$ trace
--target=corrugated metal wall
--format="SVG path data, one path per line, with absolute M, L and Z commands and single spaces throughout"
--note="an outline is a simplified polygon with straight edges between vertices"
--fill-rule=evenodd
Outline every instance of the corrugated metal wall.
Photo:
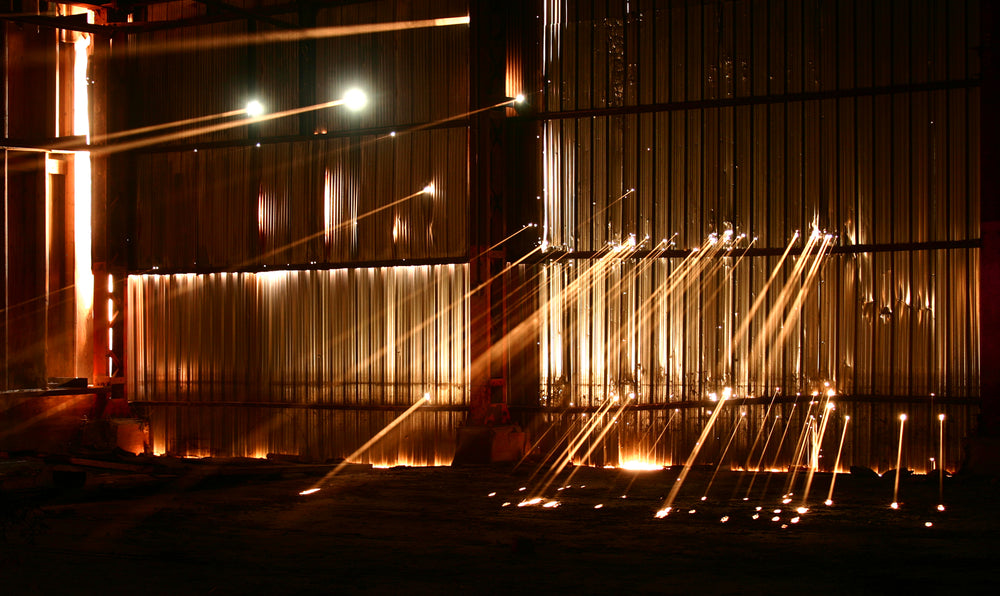
M 243 116 L 191 122 L 178 137 L 133 152 L 136 194 L 131 226 L 133 264 L 128 286 L 128 392 L 149 413 L 154 450 L 184 455 L 261 456 L 270 453 L 302 454 L 316 460 L 347 456 L 427 392 L 432 400 L 361 458 L 376 463 L 449 464 L 457 425 L 467 417 L 469 352 L 467 307 L 469 226 L 468 135 L 468 27 L 436 27 L 278 43 L 247 43 L 253 36 L 283 30 L 263 18 L 176 27 L 131 34 L 125 47 L 132 73 L 129 126 L 135 128 L 229 112 L 257 98 L 270 113 L 330 102 L 354 86 L 366 90 L 369 103 L 360 113 L 334 107 L 253 124 L 202 130 Z M 316 8 L 268 17 L 310 27 L 331 27 L 468 15 L 466 2 L 380 2 Z M 204 4 L 175 2 L 148 6 L 148 23 L 211 15 Z M 233 5 L 251 10 L 281 2 L 237 2 Z
M 941 402 L 971 404 L 949 414 L 952 455 L 957 458 L 960 437 L 968 432 L 978 395 L 979 82 L 977 2 L 813 0 L 548 2 L 544 2 L 544 235 L 553 259 L 541 284 L 548 314 L 543 335 L 551 340 L 542 358 L 543 400 L 565 392 L 575 407 L 594 407 L 612 393 L 634 392 L 647 417 L 630 423 L 659 432 L 674 403 L 698 407 L 674 420 L 704 420 L 706 394 L 732 385 L 737 396 L 806 395 L 829 384 L 838 392 L 837 420 L 852 414 L 847 463 L 882 466 L 894 448 L 898 413 L 909 412 L 913 428 L 936 427 Z M 759 341 L 768 311 L 789 307 L 773 289 L 731 355 L 728 346 L 797 230 L 799 250 L 814 225 L 837 237 L 798 307 L 780 318 L 788 328 L 780 341 Z M 727 230 L 756 239 L 745 254 L 739 249 L 692 283 L 671 290 L 667 283 L 684 253 L 668 252 L 650 264 L 635 256 L 602 262 L 595 272 L 593 253 L 633 236 L 648 247 L 672 238 L 675 249 L 690 249 Z M 696 423 L 661 460 L 685 456 L 701 430 Z M 795 254 L 777 271 L 776 287 L 803 282 L 792 276 Z M 765 424 L 765 405 L 748 410 L 748 431 Z M 911 464 L 920 470 L 937 449 L 924 445 Z M 564 293 L 580 275 L 590 276 L 580 297 Z M 727 439 L 725 416 L 717 433 Z
M 432 464 L 451 461 L 454 428 L 464 417 L 468 394 L 468 266 L 444 265 L 255 273 L 136 275 L 129 277 L 129 383 L 131 399 L 146 405 L 152 414 L 151 438 L 156 451 L 185 454 L 260 456 L 270 453 L 300 453 L 320 460 L 345 456 L 427 393 L 432 401 L 409 418 L 405 426 L 388 439 L 384 450 L 365 455 L 366 462 Z

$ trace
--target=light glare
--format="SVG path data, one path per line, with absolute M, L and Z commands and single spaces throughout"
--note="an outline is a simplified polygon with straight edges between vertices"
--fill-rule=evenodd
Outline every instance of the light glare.
M 263 115 L 264 111 L 264 106 L 260 101 L 256 100 L 252 100 L 247 103 L 246 110 L 246 114 L 250 117 L 257 117 Z
M 363 91 L 357 88 L 353 88 L 346 92 L 343 98 L 344 105 L 351 111 L 358 111 L 364 108 L 367 103 L 367 96 Z

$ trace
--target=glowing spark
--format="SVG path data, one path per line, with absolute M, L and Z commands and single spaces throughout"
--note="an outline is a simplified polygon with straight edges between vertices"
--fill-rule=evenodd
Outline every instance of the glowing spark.
M 556 501 L 552 500 L 554 501 L 549 501 L 544 504 L 543 505 L 544 508 L 554 508 L 559 506 L 560 502 Z
M 776 522 L 780 521 L 780 517 L 778 516 L 774 516 L 771 520 L 772 522 Z
M 594 509 L 599 509 L 603 508 L 603 504 L 598 504 L 594 506 Z
M 299 492 L 299 495 L 304 496 L 316 493 L 316 492 L 320 491 L 320 488 L 313 488 L 305 490 Z
M 925 527 L 929 528 L 933 526 L 933 522 L 927 521 L 929 522 L 925 522 Z
M 756 513 L 752 516 L 752 519 L 756 520 L 759 519 L 760 515 Z
M 705 501 L 707 500 L 707 496 L 703 496 L 702 498 L 701 496 L 701 501 Z
M 488 497 L 494 497 L 496 494 L 496 492 L 492 492 L 488 494 Z
M 804 514 L 808 512 L 808 508 L 804 507 L 800 507 L 796 509 L 797 513 L 802 514 Z
M 945 507 L 942 503 L 937 506 L 937 510 L 942 512 L 945 511 Z
M 790 519 L 791 523 L 796 524 L 799 522 L 800 518 L 797 516 Z
M 832 506 L 833 502 L 831 499 L 828 499 L 823 503 L 827 506 Z
M 663 518 L 667 516 L 671 511 L 672 507 L 665 507 L 667 508 L 660 509 L 655 515 L 656 518 Z
M 526 487 L 521 487 L 517 490 L 520 492 L 521 491 L 525 491 L 526 489 Z
M 367 96 L 361 89 L 353 88 L 346 92 L 343 98 L 343 105 L 352 111 L 358 111 L 364 108 L 367 104 Z
M 435 190 L 435 187 L 433 183 L 428 183 L 422 190 L 423 194 L 433 195 Z
M 782 504 L 786 504 L 790 503 L 792 499 L 790 498 L 785 498 L 782 500 Z
M 514 103 L 522 103 L 526 100 L 524 94 L 517 94 L 514 99 Z
M 248 117 L 256 117 L 260 116 L 264 114 L 264 106 L 260 101 L 256 100 L 251 100 L 247 105 L 245 111 Z
M 502 507 L 506 507 L 512 504 L 509 502 L 504 502 L 503 504 L 502 502 Z
M 898 502 L 895 502 L 895 501 L 891 503 L 890 508 L 896 510 L 900 507 L 899 506 Z
M 720 520 L 721 523 L 725 523 L 729 521 L 729 516 L 723 516 Z
M 780 509 L 776 509 L 772 511 L 774 512 L 772 513 L 779 514 L 783 511 Z
M 517 505 L 519 507 L 523 507 L 535 505 L 542 501 L 542 497 L 535 497 L 535 498 L 524 500 Z
M 696 511 L 695 509 L 692 509 L 688 511 L 689 514 L 693 514 L 697 512 Z

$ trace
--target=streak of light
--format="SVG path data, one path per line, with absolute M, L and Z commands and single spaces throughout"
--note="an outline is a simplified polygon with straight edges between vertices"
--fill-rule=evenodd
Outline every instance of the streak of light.
M 139 54 L 188 51 L 278 43 L 288 43 L 312 40 L 440 27 L 468 25 L 471 18 L 467 15 L 442 18 L 335 26 L 294 29 L 286 29 L 231 35 L 208 36 L 195 38 L 189 38 L 179 41 L 160 41 L 144 43 L 131 50 Z
M 938 506 L 940 511 L 944 509 L 943 502 L 944 471 L 945 467 L 944 450 L 944 430 L 945 414 L 941 412 L 938 416 L 939 424 L 939 453 L 938 457 L 939 479 L 939 503 L 943 503 Z
M 310 488 L 312 489 L 307 489 L 300 492 L 299 491 L 299 495 L 304 496 L 308 495 L 313 494 L 320 491 L 322 489 L 318 488 Z
M 828 506 L 832 504 L 832 497 L 837 474 L 839 469 L 839 464 L 847 431 L 847 427 L 850 421 L 850 416 L 845 416 L 845 421 L 838 447 L 838 451 L 833 469 L 830 486 L 825 503 Z
M 819 469 L 819 457 L 826 428 L 827 428 L 829 419 L 831 417 L 834 404 L 830 400 L 832 395 L 828 393 L 826 402 L 823 409 L 822 420 L 817 438 L 812 443 L 811 461 L 807 475 L 806 485 L 803 492 L 802 503 L 804 507 L 807 502 L 815 472 Z
M 708 495 L 720 469 L 727 453 L 742 423 L 745 419 L 745 413 L 741 413 L 741 415 L 734 426 L 733 430 L 729 439 L 719 458 L 719 460 L 703 494 L 702 500 L 706 500 Z
M 672 508 L 673 503 L 681 487 L 696 459 L 701 449 L 721 411 L 726 404 L 725 395 L 711 415 L 694 447 L 689 455 L 687 460 L 680 474 L 673 485 L 669 494 L 657 513 L 657 517 L 662 517 L 660 514 L 666 515 Z
M 744 500 L 748 500 L 750 496 L 756 478 L 761 469 L 762 462 L 771 439 L 780 419 L 780 416 L 775 416 L 759 457 L 746 492 L 744 496 Z
M 213 124 L 166 134 L 118 143 L 95 146 L 92 150 L 93 156 L 103 156 L 155 145 L 177 140 L 233 128 L 296 115 L 346 104 L 345 98 L 338 99 L 307 106 L 235 120 Z
M 900 414 L 899 418 L 900 422 L 899 433 L 899 439 L 897 451 L 897 456 L 896 469 L 894 481 L 893 508 L 898 508 L 898 495 L 900 478 L 902 474 L 901 465 L 904 429 L 907 418 L 907 414 Z
M 312 488 L 319 490 L 323 484 L 347 466 L 351 460 L 363 453 L 385 436 L 393 429 L 419 408 L 430 401 L 430 397 L 425 395 L 392 421 L 365 443 L 348 456 L 332 470 L 329 472 L 318 482 Z

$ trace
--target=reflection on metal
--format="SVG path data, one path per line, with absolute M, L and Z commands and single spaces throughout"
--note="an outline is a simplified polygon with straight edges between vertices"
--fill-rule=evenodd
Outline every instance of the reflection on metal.
M 900 411 L 910 412 L 903 463 L 921 472 L 936 450 L 936 418 L 947 406 L 949 423 L 963 437 L 970 430 L 979 394 L 978 313 L 979 158 L 978 3 L 937 1 L 868 7 L 814 0 L 795 2 L 570 3 L 546 0 L 544 11 L 543 193 L 543 247 L 578 255 L 541 266 L 541 393 L 546 422 L 582 425 L 604 400 L 634 391 L 638 401 L 591 459 L 598 465 L 640 459 L 659 435 L 652 461 L 678 464 L 691 452 L 712 408 L 708 394 L 733 386 L 735 399 L 748 399 L 747 427 L 736 430 L 737 409 L 718 421 L 716 436 L 737 432 L 730 457 L 735 468 L 752 459 L 789 467 L 796 462 L 812 391 L 826 393 L 828 382 L 843 397 L 828 423 L 852 416 L 843 451 L 844 463 L 891 469 L 897 451 L 894 422 Z M 608 261 L 604 247 L 638 237 L 650 245 L 670 238 L 674 249 L 693 249 L 726 229 L 755 239 L 753 252 L 717 255 L 718 265 L 672 287 L 688 260 L 671 252 L 654 259 L 649 251 Z M 783 245 L 815 225 L 831 234 L 825 256 L 802 268 L 799 248 L 779 267 Z M 780 405 L 783 418 L 765 457 L 739 442 L 777 424 L 760 401 L 776 393 L 784 399 L 806 396 L 801 408 Z M 828 457 L 838 450 L 832 425 L 821 448 Z M 701 459 L 711 461 L 722 453 L 704 446 Z
M 154 451 L 189 455 L 259 456 L 269 453 L 299 454 L 317 460 L 345 456 L 378 432 L 404 409 L 427 393 L 432 399 L 362 457 L 372 463 L 430 465 L 449 463 L 454 447 L 454 429 L 465 416 L 462 406 L 467 403 L 469 355 L 465 333 L 469 319 L 464 296 L 468 289 L 467 266 L 446 265 L 342 270 L 130 276 L 129 281 L 129 393 L 138 403 L 148 402 Z

